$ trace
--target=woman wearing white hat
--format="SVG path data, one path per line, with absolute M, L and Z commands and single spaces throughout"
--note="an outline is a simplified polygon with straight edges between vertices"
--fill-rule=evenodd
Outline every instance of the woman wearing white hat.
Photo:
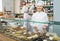
M 43 10 L 44 3 L 45 2 L 41 1 L 36 4 L 37 10 L 37 12 L 32 15 L 32 21 L 41 22 L 48 22 L 48 18 L 47 15 Z M 43 28 L 45 30 L 48 25 L 49 24 L 39 23 L 31 23 L 31 24 L 33 28 L 33 32 L 35 32 L 35 33 L 43 31 Z

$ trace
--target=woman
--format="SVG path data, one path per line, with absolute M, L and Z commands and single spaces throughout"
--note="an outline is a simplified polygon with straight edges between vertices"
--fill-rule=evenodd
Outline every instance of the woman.
M 21 13 L 25 13 L 28 8 L 26 5 L 26 2 L 23 2 L 23 7 L 22 5 Z
M 29 8 L 27 9 L 26 10 L 24 14 L 23 19 L 25 20 L 23 26 L 25 28 L 29 31 L 31 31 L 31 29 L 30 22 L 28 22 L 31 18 L 31 16 L 29 14 Z
M 41 1 L 36 4 L 37 12 L 32 15 L 32 21 L 41 22 L 48 22 L 48 18 L 46 13 L 45 13 L 43 9 L 44 3 L 45 2 Z M 48 25 L 49 24 L 39 23 L 31 23 L 31 24 L 33 28 L 33 32 L 38 33 L 36 32 L 40 32 L 44 30 L 45 30 Z
M 29 12 L 32 13 L 34 12 L 31 11 L 33 11 L 35 3 L 33 2 L 31 2 Z

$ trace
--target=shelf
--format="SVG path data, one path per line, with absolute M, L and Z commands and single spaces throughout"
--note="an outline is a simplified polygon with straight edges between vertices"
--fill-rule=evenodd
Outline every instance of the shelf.
M 15 14 L 18 15 L 25 15 L 23 14 Z M 54 14 L 52 13 L 46 13 L 49 14 Z M 28 14 L 31 15 L 33 14 Z
M 53 8 L 53 5 L 47 5 L 49 6 L 44 6 L 44 8 Z
M 53 13 L 47 13 L 48 16 L 53 16 Z
M 47 0 L 41 0 L 44 1 L 49 1 Z

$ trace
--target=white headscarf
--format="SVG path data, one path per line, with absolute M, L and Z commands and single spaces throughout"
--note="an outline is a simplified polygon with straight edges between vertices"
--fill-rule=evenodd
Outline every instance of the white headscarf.
M 40 2 L 36 3 L 36 7 L 39 5 L 44 6 L 44 2 L 42 1 L 38 1 Z

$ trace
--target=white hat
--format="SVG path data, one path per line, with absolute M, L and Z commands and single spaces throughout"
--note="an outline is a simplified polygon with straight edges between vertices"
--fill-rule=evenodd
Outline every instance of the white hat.
M 38 1 L 40 2 L 36 3 L 36 7 L 39 5 L 44 6 L 44 2 L 42 1 Z

